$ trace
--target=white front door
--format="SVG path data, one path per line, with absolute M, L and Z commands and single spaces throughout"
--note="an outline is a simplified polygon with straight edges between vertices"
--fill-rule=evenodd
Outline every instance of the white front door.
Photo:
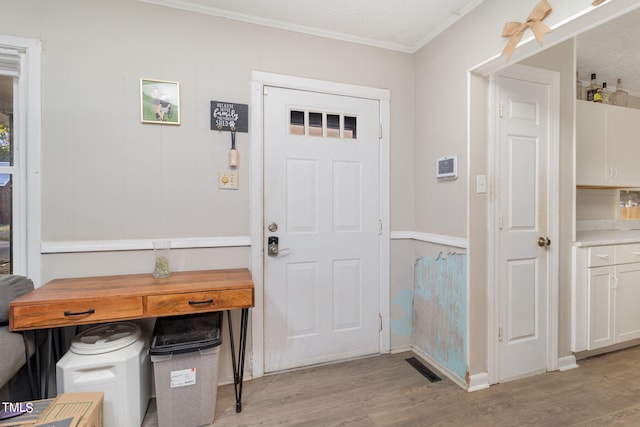
M 264 303 L 265 371 L 269 372 L 379 352 L 380 274 L 380 145 L 379 138 L 380 120 L 379 101 L 374 100 L 265 86 L 264 108 L 264 245 L 277 239 L 278 252 L 264 248 Z
M 500 107 L 498 131 L 499 140 L 498 149 L 499 190 L 498 215 L 498 309 L 498 381 L 543 371 L 547 369 L 547 343 L 549 264 L 548 254 L 550 241 L 548 234 L 548 155 L 550 135 L 550 85 L 501 76 L 498 80 L 498 100 Z

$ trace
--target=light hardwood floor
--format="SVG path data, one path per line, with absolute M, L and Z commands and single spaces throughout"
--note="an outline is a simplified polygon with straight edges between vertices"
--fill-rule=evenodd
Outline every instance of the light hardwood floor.
M 404 360 L 413 353 L 377 356 L 364 359 L 267 376 L 244 383 L 243 412 L 236 414 L 233 386 L 220 386 L 218 393 L 214 426 L 477 426 L 521 426 L 528 425 L 551 426 L 640 426 L 640 346 L 578 361 L 579 368 L 563 372 L 552 372 L 492 386 L 488 389 L 472 393 L 468 393 L 441 375 L 442 381 L 431 383 Z M 152 400 L 142 427 L 157 427 L 155 400 Z

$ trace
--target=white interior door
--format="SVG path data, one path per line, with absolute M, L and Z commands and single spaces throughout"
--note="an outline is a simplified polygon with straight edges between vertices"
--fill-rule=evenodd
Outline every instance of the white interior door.
M 274 371 L 379 352 L 380 246 L 380 149 L 379 136 L 380 122 L 379 101 L 265 86 L 264 107 L 264 238 L 266 246 L 270 239 L 278 238 L 278 254 L 265 247 L 264 264 L 265 372 Z
M 498 279 L 499 316 L 498 325 L 498 381 L 543 371 L 547 369 L 548 273 L 548 247 L 550 243 L 548 235 L 548 153 L 550 129 L 550 91 L 548 85 L 501 76 L 498 80 L 498 101 L 500 105 L 498 160 L 499 164 L 498 243 Z

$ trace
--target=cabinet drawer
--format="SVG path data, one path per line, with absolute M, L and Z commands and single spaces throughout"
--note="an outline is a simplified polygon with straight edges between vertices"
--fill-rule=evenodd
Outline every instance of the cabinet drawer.
M 51 303 L 46 305 L 38 304 L 27 304 L 11 305 L 10 310 L 13 330 L 21 330 L 42 327 L 60 327 L 94 323 L 140 317 L 143 315 L 142 297 L 122 297 L 117 299 L 116 303 L 107 298 L 94 298 L 80 299 Z
M 629 244 L 627 245 L 618 245 L 616 249 L 615 264 L 623 264 L 636 262 L 640 262 L 640 244 Z
M 211 291 L 188 293 L 183 293 L 164 295 L 152 295 L 146 297 L 146 315 L 155 317 L 168 315 L 183 314 L 223 310 L 230 308 L 236 308 L 249 307 L 253 306 L 253 289 L 241 289 L 237 290 Z
M 600 246 L 589 248 L 588 263 L 588 267 L 593 267 L 613 265 L 614 264 L 615 250 L 615 246 Z

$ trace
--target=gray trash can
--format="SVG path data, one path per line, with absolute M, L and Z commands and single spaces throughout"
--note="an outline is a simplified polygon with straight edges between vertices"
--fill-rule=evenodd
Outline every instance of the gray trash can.
M 158 420 L 159 427 L 195 427 L 210 424 L 214 422 L 217 391 L 219 356 L 220 346 L 222 342 L 221 333 L 223 319 L 222 312 L 215 312 L 190 315 L 158 318 L 149 352 L 153 364 Z

